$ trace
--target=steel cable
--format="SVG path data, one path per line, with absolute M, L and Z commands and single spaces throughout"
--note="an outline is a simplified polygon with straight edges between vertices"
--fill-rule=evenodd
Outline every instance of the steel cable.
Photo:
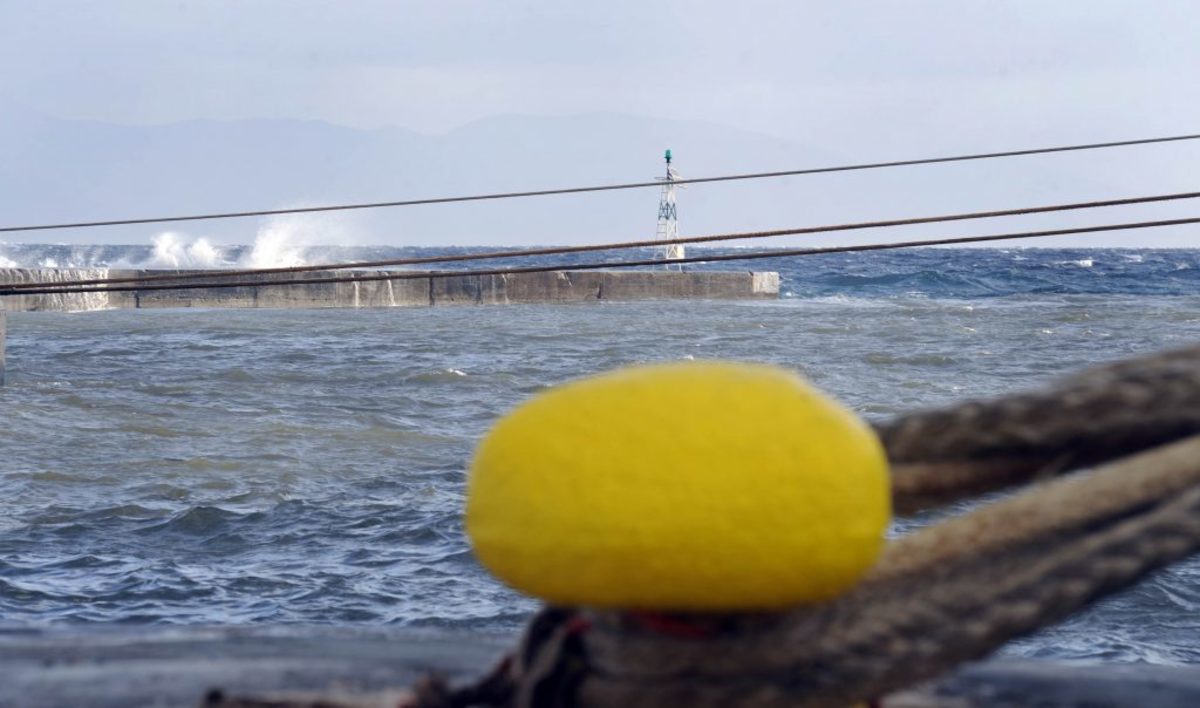
M 290 280 L 246 281 L 224 281 L 197 283 L 70 287 L 47 287 L 20 289 L 0 285 L 0 296 L 46 294 L 236 288 L 419 279 L 549 272 L 566 270 L 577 271 L 695 263 L 742 261 L 808 256 L 838 253 L 890 250 L 905 248 L 1040 238 L 1053 236 L 1155 228 L 1200 223 L 1200 217 L 1186 218 L 986 235 L 842 246 L 816 247 L 695 256 L 678 259 L 653 258 L 633 260 L 483 269 L 435 271 L 404 271 L 381 273 L 364 273 L 326 278 L 299 278 Z M 777 235 L 803 233 L 804 229 L 780 230 Z
M 132 218 L 0 227 L 0 233 L 192 221 L 384 208 L 598 192 L 663 186 L 661 180 L 637 182 L 458 196 L 278 209 L 269 209 L 174 216 Z M 1005 151 L 811 168 L 672 180 L 676 184 L 698 184 L 902 167 L 1111 148 L 1194 140 L 1200 139 L 1200 133 L 1174 136 Z
M 424 257 L 419 257 L 253 269 L 233 269 L 107 278 L 81 279 L 54 283 L 53 287 L 61 288 L 91 285 L 184 280 L 192 281 L 213 278 L 398 266 L 404 266 L 566 254 L 662 246 L 666 244 L 690 244 L 765 238 L 789 235 L 824 233 L 1025 215 L 1105 207 L 1122 206 L 1199 198 L 1200 192 L 1179 193 L 975 212 L 817 226 L 790 229 L 718 234 L 675 239 L 671 241 L 645 240 L 574 246 L 547 247 Z M 40 283 L 21 283 L 8 286 L 13 289 L 26 290 L 45 285 Z

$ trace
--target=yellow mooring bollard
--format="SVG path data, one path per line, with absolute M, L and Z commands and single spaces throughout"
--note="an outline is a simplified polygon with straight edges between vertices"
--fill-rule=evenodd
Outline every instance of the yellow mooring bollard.
M 771 610 L 834 598 L 855 583 L 878 557 L 890 515 L 890 494 L 885 455 L 873 432 L 851 412 L 819 392 L 793 372 L 773 366 L 722 362 L 687 362 L 629 368 L 566 384 L 528 401 L 500 420 L 479 446 L 471 468 L 466 515 L 467 530 L 479 559 L 491 572 L 514 587 L 551 603 L 606 609 L 695 612 L 733 612 Z

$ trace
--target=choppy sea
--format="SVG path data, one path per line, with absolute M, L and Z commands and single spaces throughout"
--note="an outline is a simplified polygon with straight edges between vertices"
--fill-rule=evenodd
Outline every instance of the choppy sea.
M 185 310 L 10 314 L 7 386 L 0 388 L 0 627 L 63 623 L 315 623 L 410 626 L 491 631 L 515 628 L 534 604 L 489 578 L 473 560 L 461 529 L 464 471 L 477 441 L 499 414 L 555 383 L 626 364 L 687 358 L 722 358 L 772 362 L 795 368 L 868 418 L 1029 387 L 1088 364 L 1200 340 L 1200 250 L 926 249 L 720 265 L 782 272 L 782 297 L 772 302 L 664 302 L 324 311 Z M 1006 651 L 1020 656 L 1185 662 L 1200 661 L 1200 561 L 1185 562 L 1059 626 L 1017 643 Z M 146 261 L 144 247 L 7 246 L 0 255 L 14 264 L 98 266 Z M 377 258 L 412 253 L 401 249 L 355 249 L 338 257 Z

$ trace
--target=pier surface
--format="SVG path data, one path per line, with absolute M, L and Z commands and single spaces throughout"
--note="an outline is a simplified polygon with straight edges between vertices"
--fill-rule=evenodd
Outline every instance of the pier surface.
M 365 696 L 392 694 L 432 671 L 457 684 L 482 676 L 515 640 L 511 637 L 389 629 L 357 629 L 318 627 L 103 627 L 0 630 L 0 706 L 98 708 L 144 706 L 198 706 L 215 690 L 226 696 L 259 696 L 301 692 L 324 692 L 363 697 L 363 705 L 376 705 Z M 1102 708 L 1123 706 L 1192 707 L 1200 704 L 1200 667 L 1172 667 L 1141 664 L 1077 665 L 1048 662 L 993 660 L 966 666 L 938 682 L 888 697 L 881 704 L 890 708 L 981 708 L 985 706 L 1045 706 Z
M 245 282 L 244 286 L 225 288 L 203 288 L 203 281 L 170 281 L 179 288 L 165 290 L 143 289 L 110 292 L 3 296 L 7 311 L 75 311 L 172 307 L 301 308 L 420 307 L 471 304 L 563 303 L 575 302 L 690 299 L 775 299 L 779 293 L 779 276 L 776 272 L 643 270 L 639 271 L 561 271 L 488 275 L 440 275 L 435 272 L 407 272 L 405 279 L 378 279 L 353 282 L 319 282 L 347 276 L 347 271 L 221 277 L 221 281 Z M 196 273 L 185 271 L 106 269 L 44 269 L 0 268 L 0 286 L 21 283 L 57 284 L 67 281 Z M 373 278 L 397 271 L 350 271 L 360 277 Z M 318 281 L 280 285 L 263 286 L 268 281 Z
M 199 706 L 214 689 L 227 695 L 329 691 L 356 695 L 406 688 L 431 671 L 457 682 L 479 677 L 501 656 L 512 639 L 483 636 L 468 637 L 368 629 L 197 627 L 133 629 L 112 626 L 66 629 L 0 630 L 0 707 L 45 708 L 68 706 L 83 708 L 128 708 L 136 706 Z

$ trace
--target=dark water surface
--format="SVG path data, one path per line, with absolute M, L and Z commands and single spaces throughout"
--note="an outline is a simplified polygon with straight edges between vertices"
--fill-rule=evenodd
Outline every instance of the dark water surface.
M 626 364 L 693 357 L 767 361 L 794 367 L 868 417 L 1032 386 L 1083 365 L 1200 340 L 1199 260 L 1193 251 L 1029 251 L 931 251 L 761 264 L 760 269 L 786 267 L 783 300 L 763 303 L 679 302 L 340 311 L 125 311 L 9 315 L 9 386 L 0 389 L 0 620 L 12 626 L 58 622 L 187 623 L 381 623 L 494 630 L 513 628 L 533 605 L 490 579 L 471 558 L 460 524 L 464 475 L 474 444 L 498 415 L 535 392 L 564 380 Z M 1181 662 L 1200 660 L 1200 563 L 1189 561 L 1010 651 L 1023 655 Z

